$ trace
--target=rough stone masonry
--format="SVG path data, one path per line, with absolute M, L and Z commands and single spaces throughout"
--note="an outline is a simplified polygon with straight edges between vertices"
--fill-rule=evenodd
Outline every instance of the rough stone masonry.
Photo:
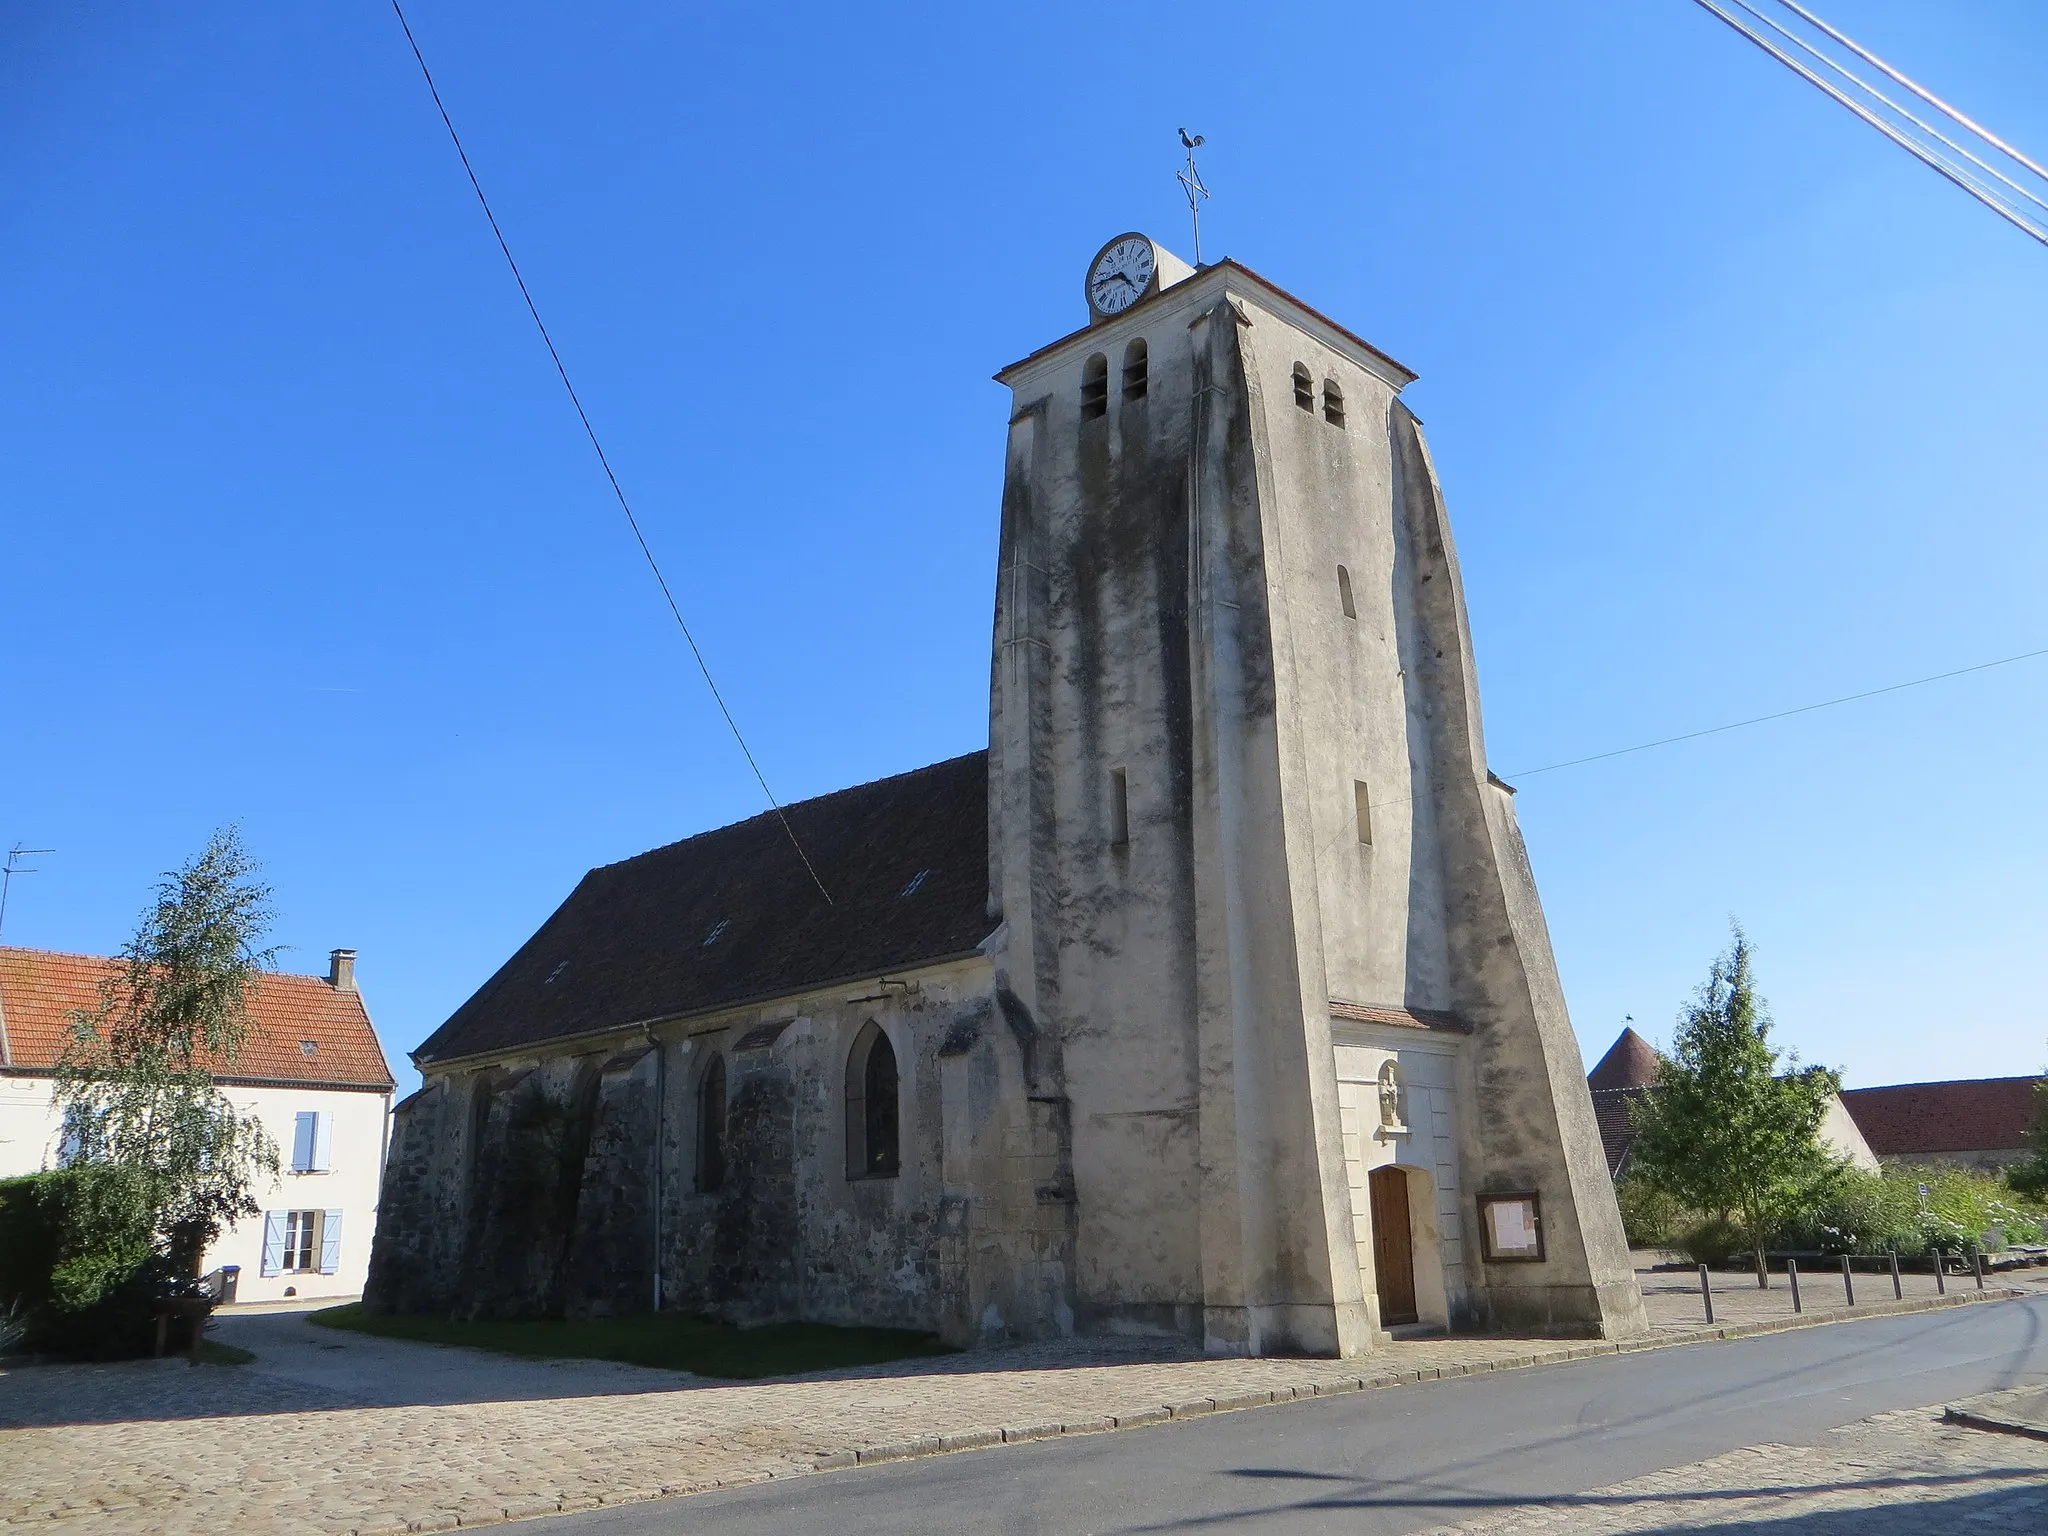
M 664 1306 L 746 1322 L 798 1318 L 931 1329 L 962 1345 L 1078 1334 L 1178 1335 L 1217 1353 L 1359 1355 L 1401 1324 L 1623 1337 L 1645 1325 L 1511 790 L 1488 770 L 1459 568 L 1434 467 L 1401 392 L 1414 375 L 1337 324 L 1235 262 L 1190 270 L 1165 253 L 1144 297 L 999 373 L 1012 392 L 986 750 L 787 808 L 829 904 L 771 814 L 600 868 L 415 1054 L 427 1086 L 398 1110 L 366 1302 L 377 1309 L 465 1316 L 600 1315 Z

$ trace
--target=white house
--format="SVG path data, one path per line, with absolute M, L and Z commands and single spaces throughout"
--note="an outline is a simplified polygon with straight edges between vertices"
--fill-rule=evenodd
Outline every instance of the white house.
M 259 1117 L 279 1149 L 280 1173 L 269 1187 L 256 1192 L 264 1213 L 224 1232 L 205 1257 L 207 1270 L 238 1266 L 237 1301 L 356 1295 L 362 1291 L 372 1244 L 394 1081 L 355 981 L 353 950 L 335 950 L 327 977 L 267 974 L 250 997 L 251 1034 L 233 1068 L 215 1070 L 226 1097 Z M 91 1010 L 116 962 L 100 957 L 0 946 L 0 1178 L 31 1173 L 61 1164 L 65 1129 L 53 1101 L 52 1072 L 75 1010 Z

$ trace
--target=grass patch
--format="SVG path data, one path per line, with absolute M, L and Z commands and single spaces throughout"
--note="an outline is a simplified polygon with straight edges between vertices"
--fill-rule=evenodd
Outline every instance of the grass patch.
M 480 1349 L 536 1359 L 598 1359 L 730 1379 L 747 1379 L 888 1362 L 953 1353 L 934 1335 L 904 1330 L 790 1323 L 743 1329 L 676 1313 L 644 1314 L 610 1319 L 460 1322 L 428 1317 L 372 1315 L 353 1303 L 312 1312 L 307 1319 L 321 1326 L 410 1341 Z
M 234 1366 L 248 1364 L 257 1357 L 248 1350 L 209 1339 L 202 1341 L 199 1354 L 199 1363 Z

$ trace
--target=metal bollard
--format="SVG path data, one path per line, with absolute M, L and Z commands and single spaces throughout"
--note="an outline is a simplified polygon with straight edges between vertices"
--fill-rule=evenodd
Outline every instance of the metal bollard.
M 1845 1254 L 1841 1256 L 1841 1270 L 1845 1291 L 1846 1304 L 1852 1308 L 1855 1304 L 1852 1275 L 1849 1256 Z
M 1935 1250 L 1933 1255 L 1938 1294 L 1945 1294 L 1945 1257 L 1939 1250 Z
M 1798 1313 L 1803 1311 L 1799 1282 L 1798 1266 L 1795 1260 L 1788 1260 L 1788 1276 L 1790 1287 L 1793 1312 Z
M 1985 1289 L 1985 1278 L 1983 1257 L 1981 1252 L 1973 1256 L 1976 1287 L 1980 1292 Z
M 1895 1300 L 1903 1300 L 1903 1290 L 1897 1251 L 1893 1250 L 1890 1254 L 1890 1269 L 1894 1286 Z
M 1705 1312 L 1706 1323 L 1711 1326 L 1714 1322 L 1714 1315 L 1710 1281 L 1707 1265 L 1703 1263 L 1698 1266 L 1701 1291 Z

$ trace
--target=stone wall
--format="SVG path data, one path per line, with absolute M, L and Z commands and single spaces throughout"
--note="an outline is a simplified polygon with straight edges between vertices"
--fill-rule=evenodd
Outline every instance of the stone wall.
M 610 1316 L 652 1308 L 658 1253 L 662 1306 L 742 1324 L 798 1319 L 939 1331 L 960 1344 L 1045 1336 L 1072 1329 L 1072 1172 L 1062 1099 L 1029 1091 L 1030 1042 L 995 1004 L 990 966 L 974 961 L 620 1040 L 605 1050 L 529 1056 L 442 1075 L 397 1110 L 366 1305 L 383 1312 L 478 1317 Z M 899 1068 L 900 1169 L 894 1177 L 849 1177 L 845 1111 L 848 1052 L 871 1020 L 889 1037 Z M 725 1066 L 725 1177 L 708 1189 L 699 1160 L 704 1074 L 714 1056 Z

